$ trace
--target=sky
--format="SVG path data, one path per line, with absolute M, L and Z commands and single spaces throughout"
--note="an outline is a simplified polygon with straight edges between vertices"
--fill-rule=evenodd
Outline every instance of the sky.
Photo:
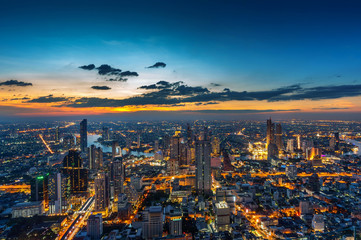
M 66 117 L 87 117 L 128 119 L 207 118 L 227 119 L 240 118 L 261 118 L 272 116 L 277 118 L 334 119 L 358 120 L 361 115 L 361 28 L 360 1 L 322 0 L 290 0 L 160 1 L 141 0 L 123 1 L 38 1 L 0 0 L 0 119 L 53 117 L 59 119 Z

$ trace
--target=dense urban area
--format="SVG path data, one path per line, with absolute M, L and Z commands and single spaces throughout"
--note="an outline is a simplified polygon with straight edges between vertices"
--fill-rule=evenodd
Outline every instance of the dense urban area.
M 86 119 L 73 121 L 6 123 L 0 124 L 0 239 L 38 239 L 115 240 L 166 239 L 170 240 L 215 239 L 361 239 L 361 163 L 360 159 L 361 121 L 304 121 L 298 120 L 276 121 L 270 118 L 263 121 L 229 121 L 127 122 L 121 121 L 93 122 Z

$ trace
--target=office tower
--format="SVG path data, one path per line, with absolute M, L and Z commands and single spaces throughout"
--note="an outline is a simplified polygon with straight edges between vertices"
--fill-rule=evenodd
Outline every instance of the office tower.
M 340 141 L 339 137 L 339 133 L 337 132 L 334 133 L 335 143 L 335 150 L 339 150 L 339 139 Z
M 80 123 L 80 146 L 81 152 L 86 152 L 87 146 L 87 119 L 83 119 Z
M 44 201 L 44 205 L 47 206 L 48 206 L 48 200 L 49 202 L 48 193 L 48 175 L 50 174 L 46 174 L 44 175 L 38 176 L 32 179 L 31 179 L 30 183 L 31 187 L 31 196 L 30 201 Z
M 88 153 L 89 165 L 89 169 L 93 170 L 96 169 L 96 147 L 95 145 L 91 145 L 88 149 Z
M 107 173 L 101 172 L 103 173 L 98 173 L 98 174 L 94 181 L 95 197 L 95 201 L 94 210 L 97 211 L 105 211 L 109 208 L 110 202 L 110 193 L 109 178 Z
M 165 150 L 169 149 L 170 147 L 171 141 L 171 137 L 168 135 L 164 135 L 162 143 L 162 149 Z
M 191 129 L 190 124 L 187 124 L 187 143 L 188 145 L 192 145 L 193 143 L 193 133 Z
M 110 136 L 109 129 L 108 127 L 103 127 L 102 136 L 103 140 L 108 141 L 110 140 Z
M 297 135 L 297 149 L 300 150 L 301 148 L 301 136 L 299 135 Z
M 270 160 L 274 159 L 278 159 L 279 155 L 279 152 L 276 144 L 274 143 L 270 143 L 267 148 L 267 159 Z
M 229 230 L 230 220 L 230 209 L 227 203 L 228 202 L 222 201 L 220 202 L 215 204 L 215 216 L 216 214 L 215 220 L 215 224 L 218 231 L 227 231 Z
M 141 146 L 141 135 L 142 134 L 138 133 L 137 138 L 137 148 L 140 148 Z
M 212 152 L 213 156 L 218 156 L 220 153 L 220 141 L 218 137 L 214 136 L 212 139 Z
M 179 172 L 179 167 L 178 163 L 179 164 L 177 160 L 172 158 L 170 158 L 167 162 L 167 171 L 170 176 L 174 176 L 178 174 Z
M 270 144 L 275 142 L 274 133 L 274 122 L 273 124 L 271 118 L 267 120 L 267 135 L 266 139 L 267 143 L 267 147 Z
M 67 200 L 69 196 L 69 185 L 66 178 L 60 173 L 56 173 L 49 176 L 49 182 L 48 186 L 49 194 L 49 213 L 53 214 L 58 213 L 64 213 L 67 209 Z
M 112 159 L 113 159 L 117 157 L 121 157 L 122 155 L 122 150 L 120 146 L 119 147 L 119 142 L 117 141 L 113 141 L 112 144 Z
M 175 209 L 170 211 L 170 217 L 169 215 L 170 220 L 169 227 L 169 234 L 175 236 L 183 234 L 182 229 L 182 213 L 180 209 L 179 208 L 175 208 Z
M 61 172 L 69 178 L 70 184 L 70 189 L 72 193 L 77 193 L 86 192 L 87 190 L 88 181 L 87 177 L 88 174 L 87 169 L 83 168 L 82 162 L 82 158 L 80 157 L 80 153 L 76 150 L 73 149 L 69 150 L 68 155 L 64 157 L 63 162 L 63 166 L 61 170 Z
M 153 239 L 159 237 L 161 237 L 163 232 L 163 221 L 162 206 L 150 206 L 147 211 L 144 211 L 143 220 L 143 238 L 146 239 Z
M 211 173 L 211 144 L 206 133 L 205 132 L 203 137 L 200 138 L 203 140 L 196 140 L 195 146 L 196 152 L 196 188 L 199 194 L 208 194 L 211 190 L 211 180 L 212 182 Z
M 287 142 L 287 149 L 286 147 L 287 152 L 293 153 L 294 151 L 294 139 L 288 139 Z
M 170 140 L 170 159 L 176 160 L 177 161 L 179 166 L 182 165 L 181 156 L 182 147 L 181 138 L 177 132 L 176 133 Z
M 276 124 L 275 142 L 277 146 L 278 150 L 283 150 L 284 146 L 283 148 L 282 132 L 282 128 L 281 124 Z
M 132 207 L 131 208 L 131 204 L 129 203 L 127 195 L 123 193 L 122 193 L 118 195 L 118 202 L 117 207 L 118 213 L 118 217 L 123 220 L 128 218 L 130 216 Z
M 95 215 L 90 215 L 87 221 L 87 236 L 92 240 L 100 240 L 103 233 L 103 229 L 102 214 L 97 214 Z
M 59 127 L 58 125 L 55 129 L 55 142 L 57 142 L 58 144 L 59 140 Z
M 125 166 L 121 157 L 117 157 L 119 158 L 114 159 L 112 163 L 111 164 L 111 179 L 114 183 L 114 193 L 116 196 L 120 194 L 120 193 L 124 193 L 124 189 L 125 173 Z
M 103 166 L 103 151 L 101 147 L 98 147 L 95 152 L 95 156 L 97 169 L 101 169 Z
M 324 218 L 323 214 L 315 214 L 312 220 L 312 228 L 313 228 L 315 232 L 323 232 L 325 228 L 325 225 Z

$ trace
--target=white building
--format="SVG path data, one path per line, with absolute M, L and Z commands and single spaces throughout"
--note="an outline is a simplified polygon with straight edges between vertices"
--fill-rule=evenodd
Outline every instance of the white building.
M 32 217 L 35 215 L 40 215 L 44 213 L 44 206 L 42 201 L 37 201 L 39 202 L 29 202 L 19 203 L 12 207 L 12 218 L 27 217 Z
M 314 215 L 314 216 L 312 220 L 312 226 L 315 232 L 320 231 L 318 232 L 323 232 L 325 227 L 324 218 L 322 214 L 318 214 Z

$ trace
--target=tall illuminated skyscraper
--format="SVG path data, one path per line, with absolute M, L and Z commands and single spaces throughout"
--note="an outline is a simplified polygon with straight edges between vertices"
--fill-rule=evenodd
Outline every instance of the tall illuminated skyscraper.
M 270 119 L 267 119 L 267 138 L 266 136 L 267 142 L 267 146 L 272 143 L 275 143 L 274 134 L 274 123 L 272 123 L 271 117 Z
M 83 119 L 80 123 L 80 146 L 81 152 L 86 152 L 87 148 L 87 119 Z
M 110 193 L 109 182 L 109 178 L 107 173 L 101 172 L 103 173 L 98 173 L 98 174 L 94 181 L 95 195 L 95 203 L 94 207 L 95 211 L 103 211 L 107 210 L 110 204 Z
M 211 190 L 211 180 L 212 182 L 211 175 L 211 143 L 208 136 L 207 132 L 205 131 L 203 136 L 196 140 L 195 146 L 196 152 L 196 188 L 199 194 L 208 194 Z
M 278 150 L 282 150 L 284 148 L 283 144 L 282 133 L 282 128 L 281 124 L 276 124 L 275 140 L 275 142 L 278 148 Z
M 87 175 L 87 169 L 83 168 L 82 162 L 82 158 L 80 156 L 79 152 L 76 150 L 72 149 L 71 151 L 70 149 L 68 155 L 64 157 L 63 164 L 63 166 L 61 170 L 63 174 L 67 175 L 70 181 L 70 189 L 72 193 L 76 193 L 85 192 L 87 191 L 88 182 Z

